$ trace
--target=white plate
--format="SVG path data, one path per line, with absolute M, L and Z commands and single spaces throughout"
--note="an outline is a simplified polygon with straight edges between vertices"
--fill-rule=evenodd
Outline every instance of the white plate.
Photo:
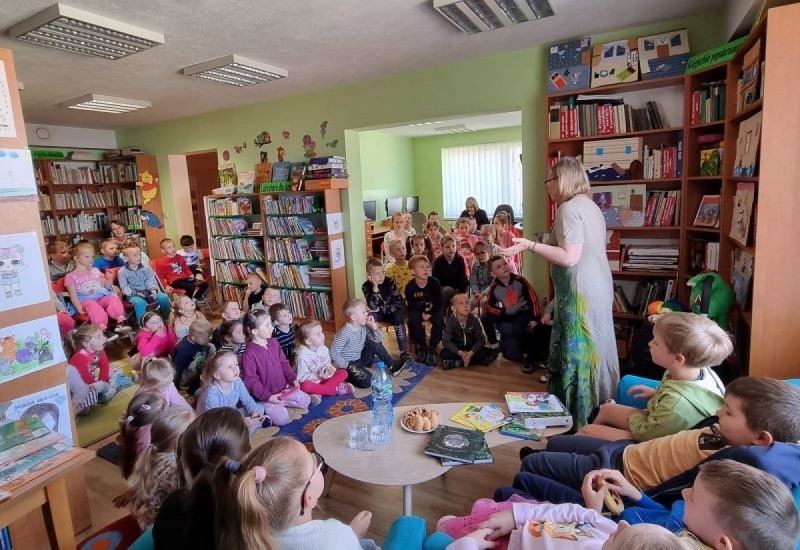
M 399 421 L 399 422 L 402 428 L 406 431 L 417 434 L 424 434 L 433 432 L 436 429 L 425 430 L 421 431 L 417 431 L 409 428 L 402 422 L 402 417 Z

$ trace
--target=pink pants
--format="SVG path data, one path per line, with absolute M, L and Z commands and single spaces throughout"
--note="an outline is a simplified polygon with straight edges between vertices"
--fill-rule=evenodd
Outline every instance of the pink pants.
M 451 517 L 447 519 L 442 518 L 437 526 L 437 530 L 445 533 L 456 539 L 463 537 L 478 529 L 478 525 L 495 513 L 512 509 L 513 502 L 537 502 L 525 499 L 517 495 L 513 495 L 507 501 L 498 503 L 489 499 L 480 499 L 475 502 L 470 515 L 462 517 Z M 500 550 L 505 550 L 508 545 L 509 538 L 506 536 L 497 540 L 494 548 Z
M 266 402 L 262 403 L 265 410 L 265 415 L 269 417 L 275 426 L 282 426 L 290 422 L 290 420 L 287 408 L 307 408 L 310 403 L 310 398 L 308 394 L 300 390 L 298 390 L 289 395 L 279 404 L 274 404 Z
M 307 394 L 313 394 L 331 396 L 336 395 L 336 389 L 339 384 L 345 381 L 348 375 L 346 369 L 336 369 L 332 377 L 322 382 L 305 381 L 300 383 L 300 389 Z
M 84 300 L 80 302 L 84 310 L 89 317 L 91 324 L 99 326 L 105 329 L 108 325 L 109 317 L 117 321 L 124 320 L 124 308 L 119 298 L 115 295 L 111 296 L 104 296 L 98 300 Z
M 75 328 L 75 322 L 73 318 L 65 311 L 57 311 L 57 320 L 59 327 L 59 329 L 62 340 L 65 339 L 66 335 L 70 332 Z

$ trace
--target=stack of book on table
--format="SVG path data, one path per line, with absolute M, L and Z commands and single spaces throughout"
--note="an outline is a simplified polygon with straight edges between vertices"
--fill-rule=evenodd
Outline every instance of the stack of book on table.
M 443 466 L 456 466 L 466 464 L 484 464 L 493 462 L 493 457 L 483 433 L 479 430 L 444 425 L 440 425 L 432 434 L 429 442 L 424 450 L 425 454 L 439 458 Z
M 499 432 L 504 435 L 536 441 L 540 440 L 546 427 L 567 426 L 571 423 L 571 415 L 557 397 L 546 392 L 506 392 L 505 398 L 513 418 L 513 422 L 506 424 Z
M 513 419 L 495 403 L 485 404 L 469 403 L 449 419 L 465 427 L 478 430 L 482 432 L 487 432 L 500 427 Z

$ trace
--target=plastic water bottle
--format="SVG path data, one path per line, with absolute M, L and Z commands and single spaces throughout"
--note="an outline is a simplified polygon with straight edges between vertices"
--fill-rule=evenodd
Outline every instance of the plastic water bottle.
M 377 372 L 372 379 L 371 386 L 373 401 L 373 414 L 370 438 L 373 444 L 377 446 L 386 444 L 390 441 L 394 416 L 393 412 L 392 399 L 393 394 L 391 378 L 387 372 L 384 363 L 379 361 L 376 365 L 377 367 Z

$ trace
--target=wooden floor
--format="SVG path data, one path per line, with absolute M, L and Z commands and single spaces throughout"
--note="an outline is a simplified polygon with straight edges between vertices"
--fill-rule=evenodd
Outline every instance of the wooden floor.
M 456 467 L 440 478 L 415 486 L 413 492 L 413 512 L 428 521 L 428 531 L 432 532 L 439 517 L 449 514 L 462 515 L 467 514 L 476 498 L 491 497 L 495 488 L 510 484 L 519 467 L 518 450 L 529 442 L 520 441 L 493 448 L 494 464 Z M 476 367 L 446 371 L 437 368 L 411 391 L 402 401 L 403 405 L 472 401 L 503 403 L 504 391 L 545 390 L 538 378 L 545 371 L 537 370 L 531 375 L 522 374 L 519 365 L 500 358 L 490 367 Z M 393 520 L 402 513 L 402 487 L 382 487 L 354 481 L 337 474 L 327 496 L 320 501 L 320 507 L 314 511 L 317 518 L 335 517 L 346 523 L 360 510 L 369 510 L 374 514 L 368 536 L 382 542 Z M 115 509 L 111 500 L 125 489 L 118 467 L 100 458 L 96 458 L 85 468 L 92 516 L 93 526 L 79 536 L 79 540 L 106 525 L 127 514 L 127 510 Z M 396 352 L 395 336 L 391 334 L 386 339 L 389 351 Z M 95 450 L 113 440 L 113 436 L 92 446 Z M 328 341 L 332 341 L 332 334 L 328 334 Z

